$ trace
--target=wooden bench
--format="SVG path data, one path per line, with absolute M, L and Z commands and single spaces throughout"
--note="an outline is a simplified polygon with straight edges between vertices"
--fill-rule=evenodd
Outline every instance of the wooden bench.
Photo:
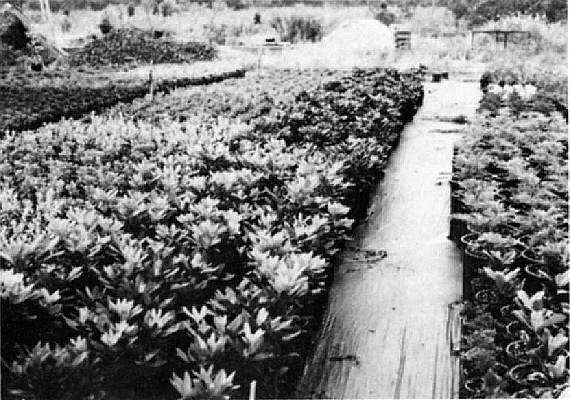
M 500 42 L 500 38 L 502 37 L 505 50 L 507 47 L 508 41 L 508 37 L 519 34 L 524 35 L 529 39 L 531 38 L 531 32 L 526 30 L 471 30 L 471 48 L 475 47 L 474 46 L 474 41 L 475 35 L 480 34 L 485 34 L 494 35 L 496 43 Z

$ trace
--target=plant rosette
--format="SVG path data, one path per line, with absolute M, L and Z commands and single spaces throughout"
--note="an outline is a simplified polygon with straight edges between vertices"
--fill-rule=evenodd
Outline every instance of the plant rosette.
M 520 264 L 520 252 L 517 248 L 508 249 L 495 251 L 490 251 L 487 253 L 489 260 L 489 266 L 492 270 L 497 271 L 511 270 L 512 271 L 519 270 Z

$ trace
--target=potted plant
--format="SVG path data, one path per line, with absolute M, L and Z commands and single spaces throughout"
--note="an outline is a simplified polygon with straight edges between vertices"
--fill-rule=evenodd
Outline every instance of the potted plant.
M 568 264 L 569 260 L 568 253 L 569 249 L 568 244 L 568 240 L 561 241 L 554 241 L 545 243 L 537 248 L 537 253 L 542 259 L 546 267 L 552 275 L 563 272 L 568 269 Z
M 544 371 L 542 366 L 538 364 L 528 363 L 517 365 L 510 369 L 507 374 L 508 378 L 520 389 L 528 387 L 539 386 L 545 386 L 548 381 L 548 378 Z
M 567 315 L 560 313 L 556 313 L 545 307 L 545 303 L 544 299 L 545 295 L 545 291 L 539 291 L 530 296 L 523 290 L 518 290 L 515 302 L 519 307 L 519 310 L 512 311 L 514 315 L 537 335 L 541 334 L 545 328 L 558 325 L 566 321 Z
M 504 306 L 510 304 L 515 294 L 516 281 L 520 271 L 517 269 L 511 271 L 507 269 L 500 271 L 494 271 L 492 268 L 488 267 L 483 267 L 483 273 L 494 282 L 494 287 L 483 289 L 476 292 L 474 297 L 475 301 L 486 306 L 489 311 L 500 315 L 500 309 Z
M 521 249 L 521 242 L 512 236 L 495 232 L 485 232 L 481 234 L 473 233 L 462 237 L 462 239 L 470 253 L 480 257 L 484 257 L 488 258 L 489 252 L 495 252 L 502 257 L 506 254 L 511 252 L 514 249 Z
M 516 319 L 507 324 L 506 329 L 507 335 L 513 339 L 512 341 L 521 340 L 526 333 L 527 329 L 528 329 L 527 325 L 523 323 L 520 320 Z M 513 315 L 511 309 L 511 315 Z
M 471 289 L 468 284 L 481 268 L 485 267 L 490 261 L 490 251 L 506 253 L 511 250 L 516 243 L 514 239 L 510 238 L 494 233 L 485 233 L 481 234 L 471 233 L 463 236 L 461 240 L 464 248 L 462 261 L 463 262 L 464 296 L 465 300 L 471 298 Z M 510 248 L 507 246 L 511 244 Z M 504 255 L 498 255 L 501 257 Z

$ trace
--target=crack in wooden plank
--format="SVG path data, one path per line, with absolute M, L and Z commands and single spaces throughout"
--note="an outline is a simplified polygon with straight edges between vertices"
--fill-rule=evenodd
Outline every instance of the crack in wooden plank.
M 437 389 L 438 377 L 438 365 L 439 339 L 439 333 L 438 333 L 436 338 L 435 355 L 435 362 L 433 374 L 432 398 L 433 399 L 437 398 L 436 393 Z
M 404 327 L 402 335 L 401 347 L 400 358 L 399 366 L 397 374 L 397 380 L 395 388 L 394 396 L 395 400 L 400 398 L 400 394 L 403 377 L 403 374 L 406 360 L 406 356 L 405 341 L 406 337 L 407 327 Z
M 447 333 L 450 346 L 450 351 L 451 355 L 459 355 L 461 348 L 461 329 L 462 321 L 461 312 L 463 308 L 462 303 L 453 303 L 449 305 L 448 314 Z

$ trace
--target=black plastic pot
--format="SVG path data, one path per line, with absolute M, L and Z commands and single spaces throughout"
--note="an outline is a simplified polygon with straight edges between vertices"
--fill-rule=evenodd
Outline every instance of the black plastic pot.
M 517 398 L 532 399 L 536 398 L 536 396 L 534 392 L 534 390 L 527 388 L 519 390 L 518 390 L 510 397 L 513 398 Z
M 450 180 L 450 210 L 451 214 L 456 214 L 463 213 L 465 209 L 461 194 L 459 194 L 460 185 L 458 181 Z M 459 245 L 462 232 L 462 226 L 465 222 L 453 217 L 450 220 L 450 224 L 449 239 L 453 241 Z
M 561 261 L 559 257 L 551 257 L 545 256 L 544 258 L 543 256 L 544 263 L 548 268 L 548 269 L 552 275 L 557 275 L 555 274 L 563 273 L 568 267 L 568 265 L 566 265 L 562 262 Z
M 487 264 L 488 260 L 472 253 L 467 247 L 463 253 L 463 300 L 471 300 L 473 295 L 471 285 L 471 280 L 478 275 L 479 271 Z
M 557 289 L 552 277 L 550 277 L 546 271 L 543 270 L 544 266 L 540 264 L 529 264 L 524 269 L 524 282 L 523 289 L 530 295 L 542 290 L 545 290 L 552 295 L 556 294 Z
M 479 304 L 489 306 L 500 306 L 500 297 L 496 290 L 492 289 L 483 289 L 474 294 L 474 301 Z
M 511 342 L 514 342 L 520 340 L 520 332 L 522 331 L 526 331 L 527 328 L 526 325 L 517 319 L 512 321 L 507 324 L 506 329 L 507 335 L 511 338 Z
M 523 254 L 526 250 L 522 244 L 521 248 L 517 255 L 517 256 L 512 266 L 512 268 L 520 268 L 522 273 L 524 273 L 524 269 L 526 266 L 531 264 L 531 262 L 527 259 L 523 257 Z
M 558 289 L 555 296 L 554 297 L 555 299 L 558 303 L 569 302 L 569 297 L 570 295 L 568 290 L 562 289 Z
M 464 247 L 461 241 L 461 237 L 469 233 L 466 222 L 464 220 L 457 218 L 450 218 L 450 226 L 449 239 L 455 242 L 456 245 L 460 248 Z
M 483 378 L 479 377 L 475 378 L 473 378 L 466 380 L 463 386 L 465 391 L 465 393 L 469 398 L 473 398 L 482 393 L 485 387 L 485 383 Z
M 501 319 L 506 322 L 510 321 L 515 322 L 519 322 L 517 321 L 512 313 L 512 311 L 516 309 L 514 305 L 515 304 L 509 304 L 502 306 L 500 310 L 501 318 Z M 508 324 L 507 327 L 508 329 Z
M 469 223 L 469 228 L 471 232 L 478 233 L 492 232 L 515 238 L 520 236 L 520 232 L 517 227 L 509 224 L 500 223 L 492 226 L 486 227 L 479 227 L 475 225 Z
M 462 200 L 462 196 L 458 193 L 452 191 L 450 197 L 450 207 L 451 213 L 461 213 L 465 212 L 465 206 Z
M 510 368 L 507 365 L 500 362 L 496 362 L 491 369 L 496 375 L 503 379 L 506 379 L 507 374 Z
M 536 256 L 530 248 L 527 248 L 522 252 L 521 257 L 522 258 L 529 264 L 526 265 L 535 264 L 543 264 L 543 261 Z
M 473 242 L 478 236 L 479 234 L 474 232 L 470 230 L 469 225 L 467 225 L 466 228 L 469 232 L 464 235 L 462 235 L 460 240 L 461 246 L 462 250 L 463 249 L 467 248 L 469 244 Z
M 455 218 L 452 217 L 450 220 L 450 226 L 448 238 L 457 244 L 459 240 L 461 233 L 461 226 L 462 220 Z
M 533 387 L 538 386 L 542 386 L 547 383 L 547 379 L 544 374 L 544 378 L 539 378 L 543 372 L 542 368 L 540 365 L 529 363 L 525 363 L 523 364 L 517 365 L 510 369 L 507 373 L 508 378 L 520 389 Z
M 477 237 L 478 233 L 469 233 L 461 237 L 462 249 L 463 279 L 463 301 L 472 300 L 473 295 L 471 285 L 471 280 L 478 275 L 480 269 L 487 265 L 488 261 L 487 257 L 481 256 L 474 253 L 470 250 L 470 244 L 473 239 Z
M 527 364 L 531 362 L 532 358 L 529 354 L 529 349 L 528 345 L 525 341 L 521 340 L 514 340 L 508 344 L 505 350 L 510 361 L 510 364 L 514 365 L 523 364 Z

